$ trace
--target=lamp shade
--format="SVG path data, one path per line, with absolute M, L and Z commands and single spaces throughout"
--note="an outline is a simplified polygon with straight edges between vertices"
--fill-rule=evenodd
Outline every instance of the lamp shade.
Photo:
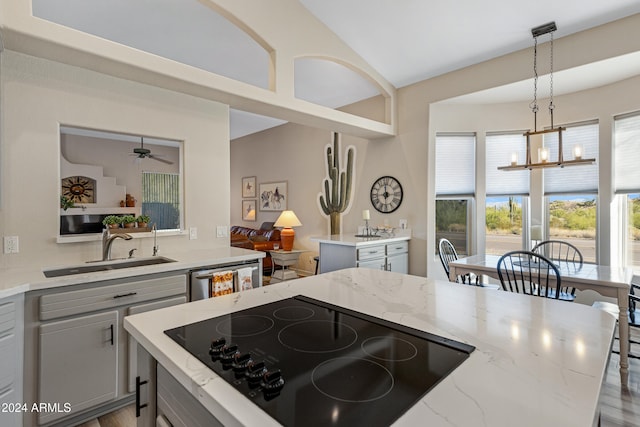
M 293 211 L 289 210 L 284 210 L 280 215 L 274 225 L 276 227 L 280 227 L 289 228 L 293 227 L 302 226 L 301 222 L 299 220 Z
M 293 211 L 286 210 L 281 213 L 274 225 L 276 227 L 283 227 L 281 234 L 282 249 L 285 251 L 291 251 L 293 247 L 293 244 L 295 233 L 292 227 L 295 227 L 303 225 L 301 223 Z

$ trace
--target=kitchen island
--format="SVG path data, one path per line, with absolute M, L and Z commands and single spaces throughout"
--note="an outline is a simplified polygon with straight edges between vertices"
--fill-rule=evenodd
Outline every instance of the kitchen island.
M 277 284 L 237 294 L 185 304 L 125 318 L 125 328 L 155 360 L 211 414 L 224 425 L 277 425 L 276 421 L 165 334 L 165 330 L 300 295 L 474 346 L 475 352 L 398 418 L 395 425 L 499 426 L 548 425 L 576 426 L 597 425 L 599 417 L 598 400 L 609 357 L 616 322 L 612 316 L 591 307 L 468 286 L 407 275 L 368 269 L 348 269 Z M 290 411 L 302 410 L 296 404 Z
M 369 268 L 408 274 L 409 242 L 411 235 L 411 230 L 405 229 L 392 234 L 374 235 L 367 237 L 358 237 L 354 234 L 345 234 L 311 237 L 310 240 L 319 242 L 319 272 L 324 273 L 352 267 Z

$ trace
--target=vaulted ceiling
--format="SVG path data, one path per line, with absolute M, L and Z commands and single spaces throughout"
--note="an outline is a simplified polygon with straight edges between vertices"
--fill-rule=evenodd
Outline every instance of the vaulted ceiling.
M 611 0 L 604 2 L 577 0 L 540 0 L 536 2 L 507 0 L 457 0 L 453 3 L 449 0 L 299 0 L 302 5 L 357 53 L 397 89 L 404 86 L 531 46 L 532 40 L 530 29 L 550 21 L 555 21 L 558 27 L 555 38 L 564 36 L 640 12 L 640 0 Z M 38 17 L 170 59 L 264 88 L 268 86 L 268 53 L 244 32 L 198 0 L 64 0 L 33 0 L 33 14 Z M 308 61 L 295 61 L 295 96 L 333 109 L 377 94 L 377 89 L 352 71 L 336 64 Z M 631 56 L 615 65 L 616 74 L 603 64 L 581 75 L 590 78 L 583 81 L 569 74 L 566 80 L 572 82 L 571 91 L 640 73 L 640 57 Z M 233 110 L 231 116 L 231 139 L 282 123 L 270 118 Z M 509 89 L 511 99 L 527 92 L 522 85 L 521 90 Z M 496 94 L 485 93 L 470 99 L 488 99 Z

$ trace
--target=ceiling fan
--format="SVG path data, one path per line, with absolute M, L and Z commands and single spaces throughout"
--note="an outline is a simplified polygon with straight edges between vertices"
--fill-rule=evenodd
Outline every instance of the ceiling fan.
M 172 164 L 174 163 L 168 160 L 164 159 L 163 160 L 160 156 L 151 154 L 151 150 L 144 148 L 144 139 L 145 138 L 141 137 L 141 144 L 139 148 L 134 148 L 131 155 L 135 155 L 140 159 L 148 158 L 168 164 Z

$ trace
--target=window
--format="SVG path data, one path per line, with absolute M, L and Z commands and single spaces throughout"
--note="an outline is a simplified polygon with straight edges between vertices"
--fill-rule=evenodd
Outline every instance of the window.
M 569 242 L 578 248 L 582 254 L 585 262 L 596 263 L 596 225 L 597 199 L 595 195 L 582 194 L 578 195 L 551 196 L 547 198 L 548 206 L 549 230 L 548 237 L 552 240 L 561 240 Z
M 526 139 L 523 132 L 510 132 L 508 133 L 488 133 L 486 137 L 486 187 L 485 228 L 486 232 L 485 245 L 485 253 L 501 255 L 512 250 L 520 250 L 523 246 L 522 230 L 526 220 L 524 213 L 523 204 L 529 194 L 529 170 L 509 171 L 498 170 L 498 166 L 503 166 L 509 163 L 511 153 L 516 152 L 522 163 L 526 157 Z
M 151 217 L 158 230 L 169 230 L 180 229 L 180 197 L 179 174 L 167 173 L 143 172 L 142 177 L 142 213 Z
M 624 256 L 623 265 L 629 265 L 640 268 L 640 111 L 635 113 L 614 117 L 614 134 L 615 192 L 622 200 L 624 209 L 622 213 L 621 230 L 623 252 Z
M 469 229 L 471 206 L 475 191 L 475 134 L 437 134 L 436 140 L 436 253 L 438 249 L 438 241 L 442 238 L 447 238 L 453 243 L 459 255 L 470 255 L 469 244 L 469 235 L 473 231 Z
M 597 222 L 598 164 L 571 167 L 544 169 L 544 191 L 547 198 L 548 238 L 553 239 L 563 240 L 573 244 L 581 251 L 585 262 L 596 263 Z M 583 158 L 598 158 L 598 135 L 599 129 L 597 121 L 566 125 L 566 129 L 563 133 L 563 159 L 573 159 L 572 149 L 577 144 L 582 145 L 584 151 Z M 544 145 L 549 147 L 551 159 L 557 158 L 558 149 L 557 134 L 545 135 Z

